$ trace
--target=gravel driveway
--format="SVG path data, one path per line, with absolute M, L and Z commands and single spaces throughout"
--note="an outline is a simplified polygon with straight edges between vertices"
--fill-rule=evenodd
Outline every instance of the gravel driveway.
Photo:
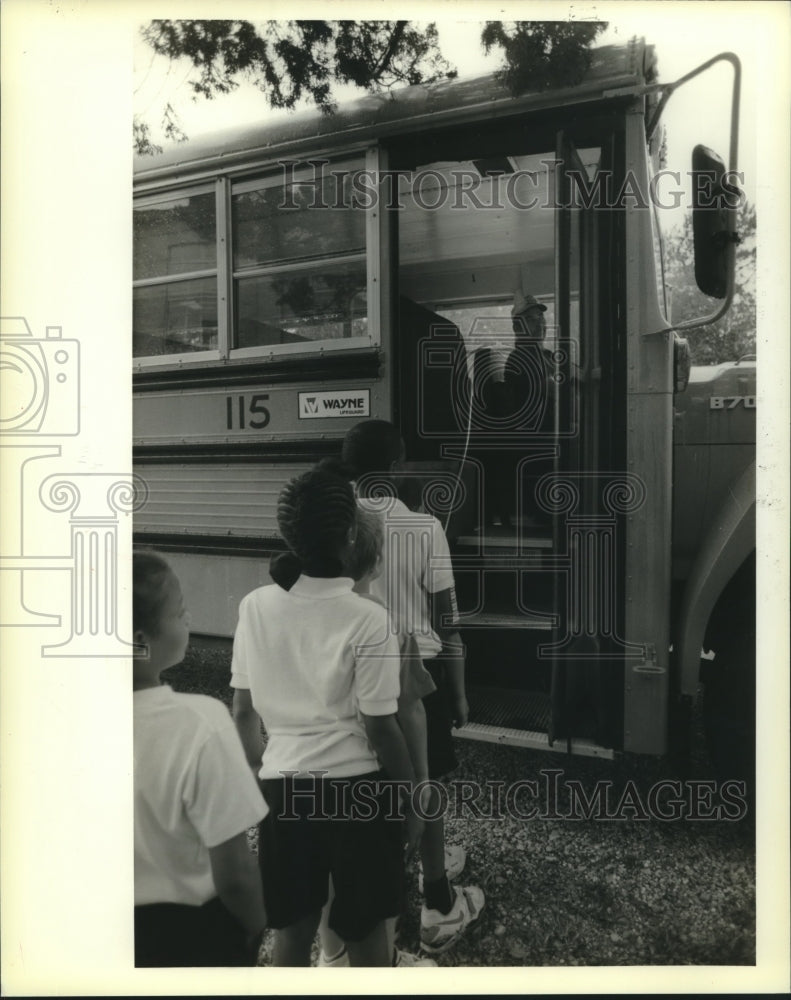
M 626 756 L 610 761 L 532 751 L 459 739 L 456 744 L 460 765 L 454 776 L 446 822 L 447 839 L 464 845 L 469 856 L 462 880 L 484 887 L 488 904 L 480 922 L 455 948 L 437 958 L 440 966 L 539 966 L 750 965 L 755 962 L 755 844 L 751 817 L 715 819 L 706 815 L 739 816 L 738 801 L 704 782 L 711 777 L 702 737 L 696 729 L 690 773 L 682 786 L 660 785 L 675 778 L 665 761 Z M 202 691 L 230 703 L 230 645 L 194 643 L 183 664 L 166 672 L 164 678 L 177 690 Z M 415 871 L 411 873 L 408 908 L 402 923 L 401 947 L 417 951 L 420 901 Z M 272 940 L 265 940 L 260 962 L 266 965 Z M 689 818 L 691 796 L 696 802 L 697 819 Z

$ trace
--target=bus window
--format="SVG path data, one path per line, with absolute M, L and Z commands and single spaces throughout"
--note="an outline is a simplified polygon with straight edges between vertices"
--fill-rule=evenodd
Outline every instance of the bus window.
M 334 347 L 368 347 L 375 341 L 369 322 L 369 287 L 377 268 L 376 247 L 371 245 L 364 158 L 336 161 L 281 162 L 265 176 L 236 179 L 220 177 L 212 184 L 140 199 L 134 211 L 134 358 L 181 364 L 186 353 L 200 361 L 256 355 Z
M 363 160 L 332 164 L 320 161 L 304 166 L 284 163 L 277 174 L 234 185 L 231 202 L 234 303 L 234 350 L 286 344 L 335 342 L 368 336 L 367 297 L 366 222 L 364 206 L 355 195 L 352 178 L 364 168 Z
M 134 301 L 133 324 L 133 357 L 173 355 L 217 349 L 217 270 L 215 196 L 212 189 L 151 201 L 146 200 L 135 206 L 133 222 Z
M 237 346 L 241 348 L 309 341 L 313 342 L 365 336 L 367 329 L 367 317 L 365 305 L 366 261 L 362 259 L 332 266 L 325 263 L 305 269 L 261 275 L 247 276 L 236 282 Z

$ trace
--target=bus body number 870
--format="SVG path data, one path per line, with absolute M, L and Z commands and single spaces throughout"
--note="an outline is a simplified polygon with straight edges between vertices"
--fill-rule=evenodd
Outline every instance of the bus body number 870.
M 753 409 L 756 407 L 755 396 L 713 396 L 710 400 L 710 409 L 733 409 L 743 404 L 746 409 Z

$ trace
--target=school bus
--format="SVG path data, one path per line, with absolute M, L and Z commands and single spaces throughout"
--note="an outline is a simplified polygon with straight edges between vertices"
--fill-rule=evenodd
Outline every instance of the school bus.
M 367 96 L 327 117 L 314 112 L 197 139 L 136 163 L 134 181 L 134 463 L 149 496 L 135 520 L 135 540 L 167 552 L 183 582 L 195 633 L 229 638 L 242 595 L 268 580 L 268 559 L 284 547 L 276 527 L 276 498 L 285 481 L 327 455 L 338 455 L 345 431 L 357 421 L 378 416 L 399 425 L 407 450 L 395 483 L 410 504 L 439 516 L 449 537 L 468 675 L 472 720 L 458 736 L 605 757 L 621 752 L 667 754 L 684 731 L 683 715 L 699 692 L 702 648 L 724 649 L 712 630 L 736 600 L 745 635 L 751 628 L 749 567 L 754 548 L 755 364 L 748 358 L 710 370 L 690 366 L 686 340 L 700 324 L 726 312 L 733 292 L 739 64 L 732 54 L 719 54 L 672 85 L 659 85 L 653 48 L 636 39 L 627 46 L 598 48 L 581 84 L 512 97 L 494 77 L 407 88 L 390 96 Z M 688 168 L 694 181 L 695 277 L 712 308 L 671 322 L 664 279 L 656 191 L 662 172 L 662 117 L 667 99 L 718 62 L 732 67 L 730 161 L 699 145 Z M 531 302 L 543 315 L 545 332 L 516 357 L 515 303 Z M 507 413 L 491 402 L 512 374 L 516 358 L 524 399 Z M 731 669 L 750 680 L 754 666 L 748 641 Z

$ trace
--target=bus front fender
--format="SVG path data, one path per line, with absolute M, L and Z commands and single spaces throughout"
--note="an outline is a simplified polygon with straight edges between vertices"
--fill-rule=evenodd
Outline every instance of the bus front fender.
M 691 570 L 684 592 L 680 611 L 679 626 L 675 639 L 680 676 L 680 694 L 694 697 L 697 692 L 702 645 L 708 620 L 724 587 L 755 547 L 756 474 L 754 461 L 734 483 L 705 537 Z

